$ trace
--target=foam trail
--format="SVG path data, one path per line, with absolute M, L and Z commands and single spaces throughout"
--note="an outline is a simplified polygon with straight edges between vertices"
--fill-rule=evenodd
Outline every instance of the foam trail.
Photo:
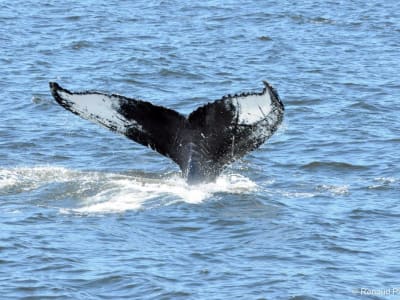
M 76 176 L 77 172 L 73 171 L 67 169 L 62 167 L 48 166 L 37 166 L 33 167 L 20 167 L 8 169 L 0 168 L 0 193 L 6 189 L 16 189 L 20 191 L 26 191 L 37 188 L 47 183 L 54 182 L 63 182 L 71 180 Z
M 133 179 L 126 179 L 114 181 L 115 187 L 102 191 L 94 196 L 87 199 L 84 206 L 69 211 L 80 213 L 108 213 L 123 212 L 129 210 L 135 210 L 144 208 L 145 204 L 151 200 L 158 200 L 156 205 L 167 205 L 182 201 L 187 203 L 196 204 L 200 203 L 210 198 L 213 194 L 222 192 L 231 193 L 247 193 L 256 189 L 257 185 L 253 182 L 245 177 L 238 175 L 222 175 L 215 183 L 211 183 L 194 186 L 190 186 L 180 177 L 176 176 L 166 179 L 157 181 L 155 180 L 150 181 Z M 162 199 L 171 199 L 166 202 Z
M 146 178 L 140 175 L 131 175 L 112 173 L 80 171 L 54 166 L 37 166 L 6 169 L 0 169 L 0 194 L 19 193 L 28 192 L 48 185 L 49 199 L 46 199 L 47 204 L 65 213 L 112 213 L 143 209 L 156 206 L 167 205 L 178 202 L 184 202 L 194 204 L 200 203 L 210 198 L 216 193 L 231 193 L 236 194 L 252 192 L 257 188 L 256 184 L 244 176 L 233 174 L 226 174 L 221 176 L 214 182 L 191 186 L 181 177 L 177 174 L 160 179 Z M 53 183 L 58 183 L 55 187 Z

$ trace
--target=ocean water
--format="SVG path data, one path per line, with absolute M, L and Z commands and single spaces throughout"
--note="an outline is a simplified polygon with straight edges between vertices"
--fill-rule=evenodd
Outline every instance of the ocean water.
M 400 101 L 400 7 L 397 1 L 215 1 L 188 2 L 182 1 L 0 1 L 0 299 L 400 299 L 400 125 L 399 121 Z M 263 146 L 229 167 L 216 182 L 193 187 L 187 186 L 174 163 L 152 151 L 75 116 L 55 104 L 49 92 L 48 81 L 56 81 L 72 91 L 99 90 L 144 99 L 185 113 L 229 93 L 262 90 L 262 80 L 268 80 L 276 87 L 286 107 L 284 122 L 278 132 Z

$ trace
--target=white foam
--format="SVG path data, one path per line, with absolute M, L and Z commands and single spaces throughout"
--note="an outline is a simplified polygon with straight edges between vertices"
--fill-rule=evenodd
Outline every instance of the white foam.
M 314 193 L 306 192 L 295 192 L 297 191 L 292 192 L 288 191 L 280 190 L 280 193 L 284 196 L 288 198 L 312 198 L 316 196 Z
M 94 196 L 86 199 L 85 205 L 80 208 L 69 210 L 73 212 L 84 213 L 104 213 L 123 212 L 129 210 L 135 210 L 143 208 L 148 201 L 156 199 L 160 200 L 154 205 L 169 205 L 180 201 L 193 204 L 198 204 L 210 198 L 213 194 L 221 192 L 232 193 L 247 193 L 256 189 L 257 185 L 247 178 L 239 175 L 224 175 L 219 178 L 213 183 L 204 184 L 193 186 L 188 185 L 182 178 L 176 175 L 170 178 L 161 180 L 150 180 L 134 178 L 113 180 L 114 187 L 100 192 Z M 161 199 L 171 199 L 165 203 Z
M 34 167 L 20 167 L 8 169 L 0 169 L 0 189 L 11 188 L 18 187 L 23 190 L 28 190 L 36 188 L 48 182 L 59 182 L 66 181 L 74 177 L 75 173 L 63 167 L 45 166 L 36 166 Z
M 376 184 L 371 185 L 367 188 L 372 189 L 377 189 L 390 186 L 397 181 L 398 181 L 398 179 L 394 177 L 377 177 L 373 179 Z
M 135 181 L 121 180 L 114 183 L 115 187 L 110 188 L 99 191 L 96 195 L 83 200 L 84 205 L 80 207 L 67 210 L 65 211 L 83 213 L 104 213 L 123 212 L 129 210 L 136 210 L 140 208 L 143 202 L 150 198 L 150 195 L 137 188 L 139 186 Z
M 17 180 L 16 175 L 9 171 L 10 170 L 5 170 L 1 169 L 0 172 L 0 189 L 4 189 L 5 188 L 10 187 L 16 184 Z
M 392 177 L 378 177 L 373 179 L 376 181 L 384 184 L 390 184 L 396 182 L 396 178 Z
M 148 208 L 180 202 L 198 204 L 210 198 L 216 193 L 225 193 L 238 194 L 251 192 L 258 188 L 256 184 L 244 176 L 233 174 L 222 175 L 215 182 L 191 186 L 187 184 L 185 180 L 178 175 L 174 175 L 167 178 L 153 179 L 140 176 L 111 173 L 78 171 L 56 166 L 37 166 L 33 167 L 26 167 L 6 169 L 0 169 L 0 191 L 13 192 L 30 191 L 55 182 L 67 184 L 65 189 L 57 187 L 51 192 L 53 197 L 58 200 L 48 204 L 63 213 L 115 213 Z M 68 199 L 69 207 L 62 206 L 62 199 Z
M 163 179 L 153 179 L 140 176 L 111 173 L 79 171 L 55 166 L 36 166 L 34 167 L 26 167 L 6 169 L 0 169 L 0 192 L 11 192 L 18 193 L 22 191 L 31 191 L 52 183 L 65 183 L 65 189 L 60 187 L 52 191 L 54 198 L 61 202 L 55 202 L 49 205 L 54 207 L 65 213 L 111 213 L 128 211 L 181 202 L 196 204 L 203 202 L 210 198 L 216 193 L 229 193 L 236 194 L 252 192 L 257 188 L 256 184 L 244 176 L 233 174 L 221 175 L 216 182 L 191 186 L 187 184 L 185 180 L 178 175 L 174 175 Z M 67 199 L 70 207 L 58 207 L 63 199 Z
M 347 185 L 328 185 L 324 184 L 322 185 L 321 185 L 317 188 L 321 191 L 327 191 L 334 195 L 345 195 L 349 193 L 349 186 Z

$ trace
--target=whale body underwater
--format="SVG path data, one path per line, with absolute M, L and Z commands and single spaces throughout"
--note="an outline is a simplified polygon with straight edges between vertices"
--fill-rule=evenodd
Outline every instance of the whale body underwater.
M 75 114 L 125 136 L 138 143 L 148 147 L 173 160 L 180 168 L 189 185 L 214 181 L 227 165 L 242 157 L 262 144 L 277 130 L 283 119 L 284 111 L 284 106 L 277 92 L 268 82 L 264 81 L 264 87 L 261 92 L 244 93 L 226 96 L 198 108 L 187 116 L 181 114 L 174 110 L 155 105 L 149 102 L 114 94 L 109 94 L 93 91 L 79 92 L 75 93 L 63 88 L 58 84 L 54 82 L 49 83 L 52 95 L 61 106 Z

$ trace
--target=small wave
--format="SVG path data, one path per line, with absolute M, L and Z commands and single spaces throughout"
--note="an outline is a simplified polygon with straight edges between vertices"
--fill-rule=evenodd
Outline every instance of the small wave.
M 393 183 L 397 181 L 397 179 L 393 177 L 378 177 L 374 179 L 374 180 L 383 184 L 389 184 Z
M 378 108 L 375 104 L 366 102 L 367 101 L 356 101 L 356 102 L 350 105 L 349 108 L 354 109 L 360 109 L 372 112 L 376 112 L 380 110 L 382 108 Z
M 277 195 L 283 196 L 283 197 L 291 199 L 308 198 L 312 198 L 316 196 L 316 193 L 304 191 L 290 191 L 283 189 L 272 189 L 266 188 L 264 189 L 268 194 L 272 195 L 276 194 Z
M 281 194 L 286 197 L 289 198 L 311 198 L 317 196 L 313 193 L 309 192 L 298 192 L 282 191 Z
M 164 77 L 172 77 L 196 79 L 202 79 L 202 77 L 196 73 L 185 70 L 179 70 L 164 68 L 162 68 L 159 72 L 160 75 Z
M 34 189 L 49 182 L 61 182 L 70 180 L 75 177 L 76 173 L 67 169 L 60 167 L 40 166 L 30 168 L 28 167 L 22 167 L 10 169 L 0 169 L 0 194 L 7 192 L 12 193 L 17 193 Z
M 43 98 L 42 98 L 38 96 L 32 96 L 32 97 L 31 99 L 32 103 L 37 104 L 41 104 L 43 102 Z
M 336 24 L 336 21 L 332 19 L 323 17 L 314 17 L 316 18 L 311 18 L 310 21 L 311 23 L 318 24 Z
M 258 40 L 263 41 L 270 41 L 273 39 L 271 37 L 266 35 L 261 35 L 263 36 L 259 36 L 258 39 Z
M 331 197 L 338 196 L 345 196 L 349 194 L 349 185 L 342 185 L 320 184 L 313 187 L 301 187 L 296 190 L 280 189 L 274 188 L 270 188 L 267 186 L 274 183 L 274 181 L 271 181 L 264 184 L 263 189 L 265 191 L 270 195 L 277 195 L 282 196 L 289 199 L 305 199 L 322 196 L 327 196 Z
M 321 161 L 313 161 L 302 166 L 303 169 L 315 170 L 316 169 L 323 169 L 350 170 L 363 170 L 367 168 L 366 166 L 356 165 L 349 163 L 343 162 L 329 161 L 325 162 Z
M 325 191 L 329 192 L 333 195 L 347 195 L 349 192 L 349 186 L 347 185 L 328 185 L 324 184 L 319 186 L 316 188 L 320 191 Z
M 51 99 L 49 98 L 44 97 L 36 95 L 33 95 L 31 99 L 31 102 L 39 107 L 45 108 L 50 107 L 53 103 Z
M 374 209 L 362 208 L 358 208 L 353 210 L 349 213 L 349 217 L 353 219 L 370 218 L 380 217 L 381 218 L 387 218 L 389 217 L 398 218 L 400 217 L 400 213 L 393 211 L 385 209 Z
M 297 23 L 302 24 L 310 23 L 313 24 L 325 24 L 332 25 L 336 24 L 336 21 L 332 19 L 323 17 L 315 17 L 313 18 L 307 17 L 303 15 L 295 14 L 297 15 L 290 15 L 289 17 L 294 21 Z
M 80 50 L 85 48 L 89 48 L 93 46 L 91 42 L 84 40 L 80 40 L 78 41 L 74 41 L 70 43 L 70 47 L 74 50 Z
M 373 184 L 367 187 L 370 189 L 388 189 L 390 188 L 398 181 L 397 178 L 391 177 L 376 177 L 378 178 L 374 178 L 374 184 Z

